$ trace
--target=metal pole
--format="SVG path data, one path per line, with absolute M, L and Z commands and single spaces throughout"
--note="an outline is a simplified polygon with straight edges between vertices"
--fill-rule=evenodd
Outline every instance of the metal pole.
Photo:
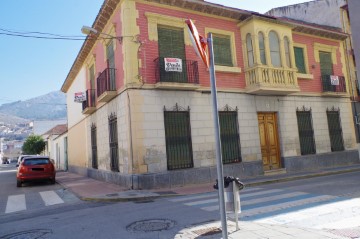
M 211 92 L 213 107 L 213 115 L 215 135 L 216 150 L 217 168 L 218 185 L 219 203 L 220 212 L 222 229 L 222 233 L 223 239 L 228 239 L 227 227 L 225 207 L 224 192 L 224 182 L 223 173 L 222 156 L 221 151 L 220 130 L 219 125 L 218 108 L 217 99 L 216 82 L 215 69 L 213 49 L 213 42 L 212 33 L 208 33 L 208 40 L 210 64 L 209 66 L 210 76 L 211 88 Z
M 232 182 L 233 186 L 233 192 L 234 208 L 234 215 L 236 227 L 236 231 L 239 230 L 238 219 L 238 215 L 239 207 L 237 206 L 241 206 L 236 202 L 240 201 L 238 199 L 238 190 L 234 187 L 236 187 L 236 182 L 234 181 Z

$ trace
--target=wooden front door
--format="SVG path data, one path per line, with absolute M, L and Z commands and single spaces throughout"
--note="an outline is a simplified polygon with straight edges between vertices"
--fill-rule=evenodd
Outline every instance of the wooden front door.
M 260 139 L 262 158 L 263 162 L 263 166 L 265 171 L 280 168 L 280 151 L 278 139 L 277 124 L 277 120 L 276 113 L 258 113 L 258 119 Z

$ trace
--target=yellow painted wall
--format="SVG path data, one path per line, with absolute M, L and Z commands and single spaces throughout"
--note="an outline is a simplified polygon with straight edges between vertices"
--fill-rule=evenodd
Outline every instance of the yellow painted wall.
M 86 127 L 85 120 L 83 120 L 68 130 L 68 162 L 69 166 L 74 166 L 87 167 L 87 155 L 86 144 L 87 146 L 86 140 L 87 138 L 85 134 L 86 132 Z

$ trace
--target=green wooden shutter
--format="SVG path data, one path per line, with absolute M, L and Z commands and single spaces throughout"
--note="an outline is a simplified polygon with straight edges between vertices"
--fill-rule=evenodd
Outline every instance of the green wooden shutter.
M 94 69 L 94 65 L 93 63 L 89 69 L 90 86 L 91 84 L 90 88 L 91 87 L 90 89 L 95 89 L 95 74 Z
M 113 41 L 110 41 L 108 45 L 106 47 L 106 54 L 108 63 L 108 67 L 111 68 L 115 68 L 114 54 Z
M 331 57 L 331 53 L 329 52 L 319 52 L 320 64 L 321 74 L 322 76 L 327 75 L 333 75 L 333 66 Z
M 158 41 L 159 53 L 160 81 L 165 82 L 181 82 L 183 83 L 187 82 L 187 68 L 185 56 L 185 51 L 184 34 L 183 29 L 179 28 L 170 28 L 172 27 L 158 25 Z M 177 58 L 182 59 L 182 72 L 165 72 L 164 58 Z
M 185 60 L 185 53 L 184 34 L 183 29 L 164 27 L 166 26 L 158 26 L 158 36 L 159 52 L 159 56 L 162 57 L 166 57 L 179 58 Z
M 304 73 L 305 75 L 306 71 L 305 64 L 305 60 L 304 55 L 303 48 L 298 47 L 294 47 L 295 59 L 297 69 L 298 67 L 298 72 L 300 73 Z
M 224 36 L 217 36 L 213 36 L 213 38 L 214 60 L 216 65 L 231 66 L 233 66 L 231 48 L 231 44 L 230 37 Z

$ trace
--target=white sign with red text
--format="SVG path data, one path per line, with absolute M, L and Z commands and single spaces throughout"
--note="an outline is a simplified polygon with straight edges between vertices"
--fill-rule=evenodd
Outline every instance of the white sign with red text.
M 176 58 L 164 58 L 165 67 L 165 71 L 168 72 L 182 72 L 182 59 Z
M 78 102 L 79 103 L 83 102 L 87 100 L 86 97 L 86 96 L 85 92 L 75 92 L 74 98 L 74 102 Z
M 332 75 L 330 76 L 331 84 L 332 85 L 339 85 L 339 77 L 334 75 Z

